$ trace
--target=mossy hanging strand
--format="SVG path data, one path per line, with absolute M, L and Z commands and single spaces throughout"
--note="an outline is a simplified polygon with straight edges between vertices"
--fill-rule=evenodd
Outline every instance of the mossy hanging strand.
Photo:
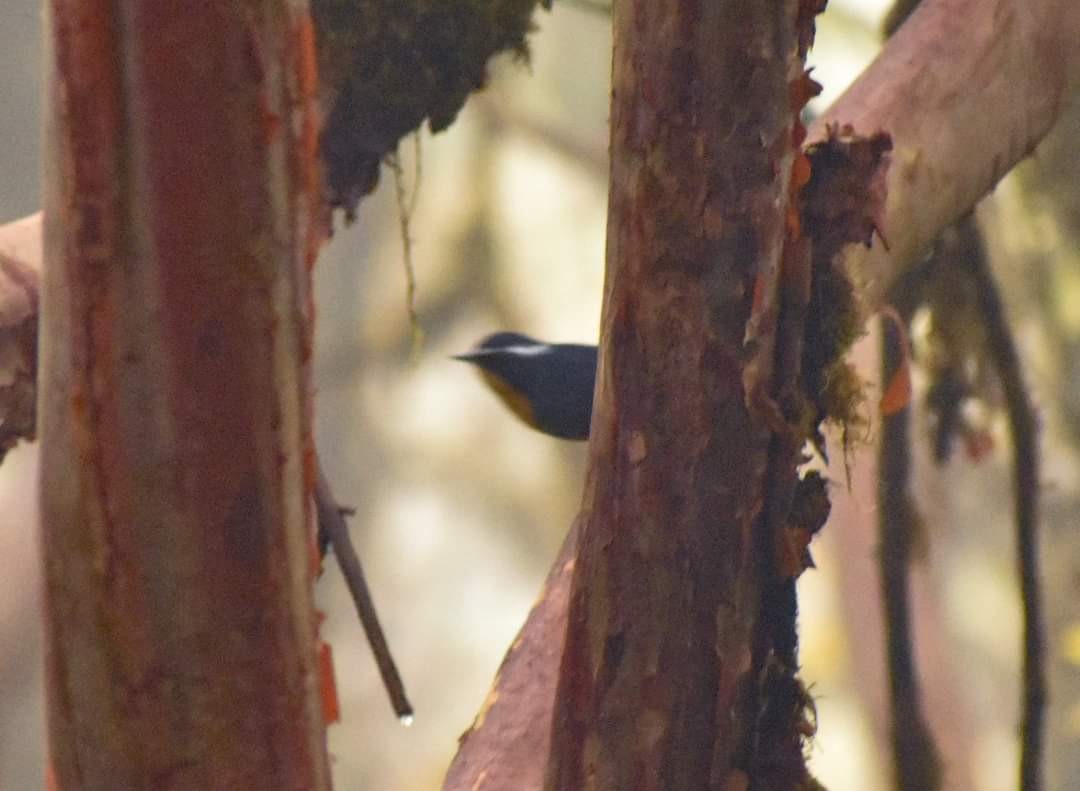
M 413 183 L 411 194 L 407 188 L 400 157 L 400 148 L 386 158 L 387 164 L 394 174 L 395 196 L 399 217 L 399 226 L 402 245 L 403 265 L 406 281 L 406 308 L 408 315 L 410 330 L 410 361 L 415 363 L 419 358 L 423 343 L 424 335 L 416 305 L 417 282 L 412 251 L 411 222 L 417 206 L 422 171 L 420 161 L 421 154 L 419 136 L 417 132 L 414 136 L 415 147 L 414 152 L 415 159 Z

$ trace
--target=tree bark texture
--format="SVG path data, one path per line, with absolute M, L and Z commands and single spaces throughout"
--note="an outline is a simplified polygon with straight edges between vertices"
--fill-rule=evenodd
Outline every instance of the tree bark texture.
M 711 3 L 629 0 L 615 4 L 608 247 L 597 394 L 567 632 L 555 706 L 547 789 L 698 789 L 734 787 L 749 738 L 752 657 L 761 591 L 756 533 L 769 460 L 770 432 L 749 404 L 755 376 L 767 392 L 790 172 L 795 152 L 788 84 L 802 75 L 796 33 L 797 3 L 784 1 Z
M 883 233 L 887 243 L 868 249 L 850 247 L 846 257 L 868 305 L 879 305 L 888 289 L 913 262 L 923 256 L 942 230 L 970 211 L 1016 163 L 1028 156 L 1058 118 L 1070 89 L 1080 84 L 1080 4 L 1072 0 L 924 0 L 862 75 L 810 128 L 810 141 L 823 138 L 830 124 L 851 125 L 858 134 L 887 130 L 894 145 L 887 187 L 888 198 Z
M 48 725 L 52 765 L 61 789 L 321 789 L 329 785 L 316 659 L 310 495 L 312 480 L 309 391 L 308 270 L 323 227 L 316 163 L 313 49 L 305 3 L 292 0 L 214 0 L 195 6 L 134 0 L 53 0 L 49 5 L 52 44 L 47 142 L 40 390 L 41 475 L 40 492 L 46 584 Z

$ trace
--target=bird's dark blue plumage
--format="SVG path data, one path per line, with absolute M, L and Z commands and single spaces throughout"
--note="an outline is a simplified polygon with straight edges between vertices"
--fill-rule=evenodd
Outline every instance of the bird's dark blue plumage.
M 572 344 L 548 344 L 518 333 L 501 332 L 486 337 L 474 350 L 454 357 L 474 364 L 480 368 L 491 387 L 516 414 L 535 428 L 550 435 L 566 439 L 587 440 L 590 425 L 598 350 L 595 346 Z

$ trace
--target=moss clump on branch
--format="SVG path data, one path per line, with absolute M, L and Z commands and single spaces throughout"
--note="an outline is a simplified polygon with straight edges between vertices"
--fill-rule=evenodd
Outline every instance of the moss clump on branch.
M 375 188 L 381 162 L 402 137 L 418 129 L 426 119 L 432 132 L 441 131 L 451 124 L 470 93 L 484 86 L 490 57 L 506 50 L 521 58 L 528 58 L 526 37 L 532 28 L 531 16 L 537 4 L 549 9 L 551 0 L 346 0 L 313 0 L 312 11 L 317 31 L 322 97 L 327 116 L 321 142 L 332 206 L 344 208 L 351 215 L 360 199 Z
M 838 256 L 847 244 L 858 243 L 868 246 L 883 224 L 885 190 L 884 183 L 892 140 L 882 132 L 867 138 L 856 137 L 850 129 L 831 128 L 826 140 L 809 148 L 807 154 L 811 161 L 811 178 L 804 190 L 803 226 L 813 241 L 813 266 L 802 368 L 805 391 L 817 411 L 815 422 L 827 420 L 842 426 L 845 434 L 866 424 L 860 408 L 864 397 L 862 380 L 844 357 L 863 332 L 863 315 L 852 283 Z M 819 449 L 825 448 L 820 433 L 814 438 Z
M 831 263 L 813 267 L 804 359 L 804 375 L 807 391 L 815 401 L 818 420 L 824 418 L 848 430 L 862 428 L 866 422 L 861 409 L 864 398 L 863 381 L 846 358 L 846 353 L 864 333 L 863 318 L 852 283 L 843 269 Z

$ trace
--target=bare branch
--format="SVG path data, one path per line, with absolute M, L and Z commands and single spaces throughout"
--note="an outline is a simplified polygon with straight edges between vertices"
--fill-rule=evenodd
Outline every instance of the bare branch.
M 866 306 L 873 311 L 893 282 L 927 251 L 940 232 L 968 212 L 1016 164 L 1030 153 L 1055 122 L 1071 83 L 1075 86 L 1080 66 L 1080 4 L 1070 0 L 924 0 L 860 77 L 811 127 L 810 140 L 823 139 L 828 124 L 850 125 L 862 135 L 885 129 L 894 141 L 893 162 L 887 181 L 888 206 L 883 231 L 887 245 L 877 244 L 870 250 L 851 248 L 847 254 L 848 265 L 861 286 Z
M 407 698 L 403 683 L 391 653 L 377 614 L 360 560 L 351 540 L 344 512 L 334 496 L 320 464 L 316 459 L 317 471 L 315 497 L 321 553 L 327 545 L 331 547 L 350 593 L 385 687 L 396 715 L 405 723 L 413 716 L 413 709 Z

